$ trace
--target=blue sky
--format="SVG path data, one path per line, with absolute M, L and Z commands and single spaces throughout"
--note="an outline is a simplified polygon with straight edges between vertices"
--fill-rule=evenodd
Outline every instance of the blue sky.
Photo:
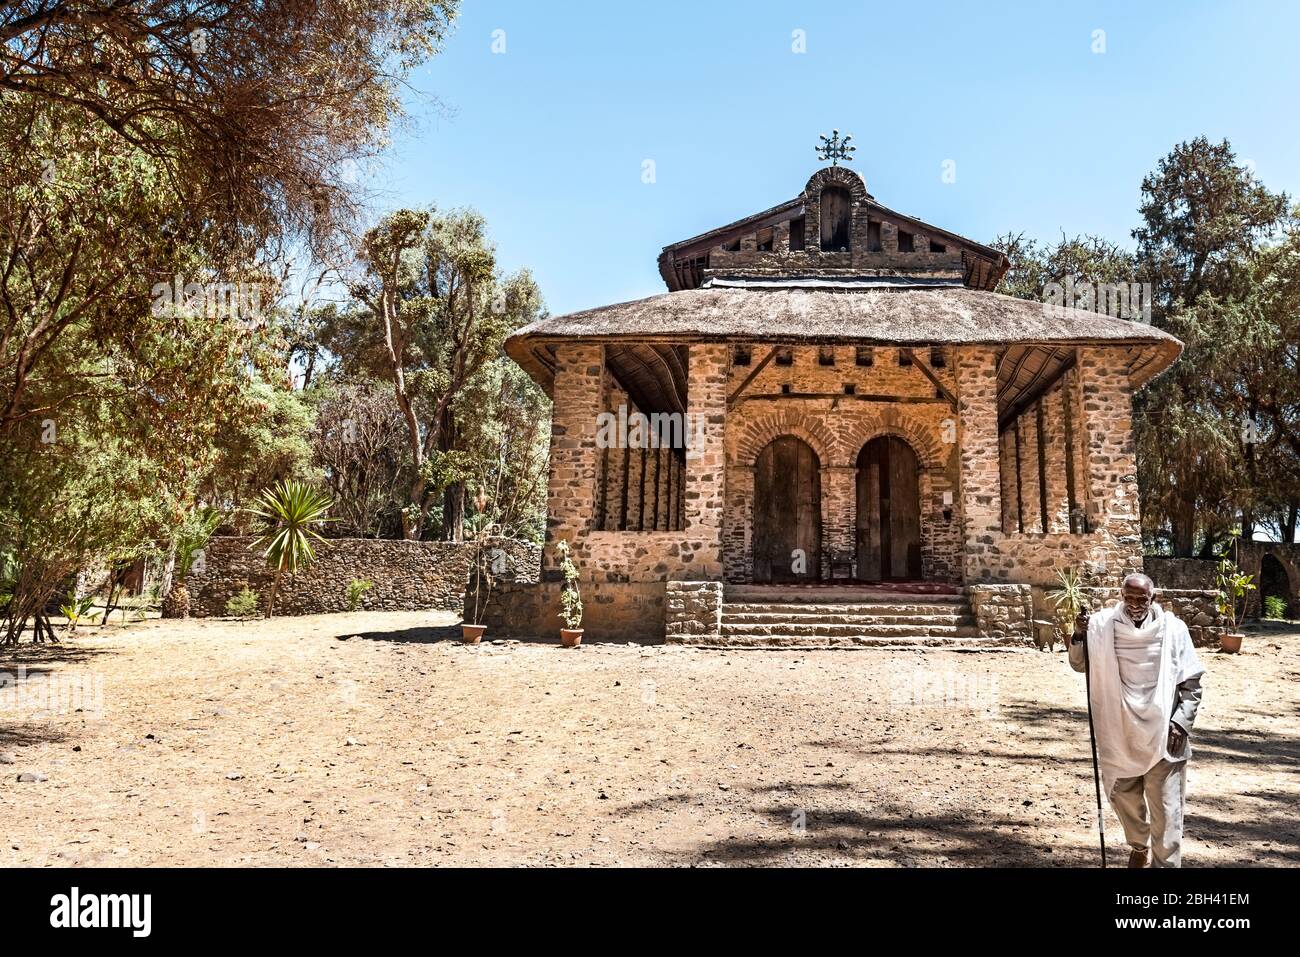
M 1295 103 L 1300 77 L 1293 44 L 1300 30 L 1298 3 L 906 3 L 707 0 L 616 1 L 468 0 L 443 52 L 413 75 L 409 118 L 384 163 L 367 177 L 378 211 L 403 205 L 474 206 L 485 214 L 504 269 L 531 268 L 553 314 L 664 292 L 655 264 L 662 246 L 794 197 L 818 165 L 813 146 L 834 127 L 854 135 L 856 167 L 879 202 L 982 242 L 1011 229 L 1044 239 L 1089 232 L 1131 246 L 1141 179 L 1175 143 L 1199 135 L 1228 139 L 1270 188 L 1300 196 L 1300 130 Z M 956 183 L 942 182 L 943 161 L 955 161 Z M 643 183 L 643 161 L 654 161 L 655 183 Z M 807 52 L 793 53 L 795 30 L 803 30 Z M 504 31 L 505 52 L 493 53 L 494 31 Z M 1097 30 L 1104 31 L 1105 52 L 1093 53 Z

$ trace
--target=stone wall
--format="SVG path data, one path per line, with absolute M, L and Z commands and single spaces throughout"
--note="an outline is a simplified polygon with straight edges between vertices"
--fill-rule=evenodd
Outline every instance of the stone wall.
M 981 639 L 991 640 L 1000 644 L 1033 645 L 1035 640 L 1033 626 L 1033 602 L 1030 586 L 1018 584 L 977 584 L 969 587 L 968 592 L 969 601 Z
M 294 576 L 283 576 L 276 598 L 274 613 L 286 615 L 347 611 L 347 587 L 354 578 L 373 582 L 360 601 L 365 610 L 461 610 L 474 546 L 470 543 L 360 539 L 331 539 L 315 544 L 316 562 Z M 274 575 L 250 537 L 212 537 L 203 552 L 202 571 L 193 571 L 186 582 L 190 595 L 192 616 L 203 617 L 224 615 L 226 602 L 246 586 L 258 592 L 265 608 Z M 504 566 L 503 578 L 522 581 L 537 580 L 541 546 L 504 538 L 491 544 L 501 549 Z
M 1174 558 L 1159 556 L 1144 556 L 1144 570 L 1152 579 L 1158 589 L 1201 590 L 1214 589 L 1218 561 L 1190 558 Z
M 579 583 L 584 611 L 583 619 L 584 642 L 608 641 L 663 642 L 665 634 L 665 582 L 595 582 Z M 487 627 L 487 637 L 557 640 L 562 623 L 559 617 L 562 583 L 549 581 L 540 583 L 503 583 L 494 589 L 482 620 Z
M 670 643 L 715 643 L 721 641 L 721 621 L 724 591 L 722 582 L 691 582 L 675 581 L 667 583 L 665 602 L 665 640 Z

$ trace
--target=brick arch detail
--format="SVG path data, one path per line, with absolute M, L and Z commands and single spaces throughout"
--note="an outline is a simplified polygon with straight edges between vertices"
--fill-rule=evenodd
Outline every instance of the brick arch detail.
M 783 410 L 766 414 L 747 423 L 736 441 L 735 458 L 731 464 L 753 468 L 761 451 L 774 440 L 785 435 L 793 436 L 807 443 L 817 455 L 820 467 L 824 469 L 833 464 L 836 457 L 834 435 L 823 422 L 810 419 L 804 415 Z
M 861 449 L 872 439 L 885 435 L 894 435 L 906 441 L 916 454 L 921 466 L 928 469 L 940 469 L 946 467 L 948 455 L 933 431 L 905 414 L 894 414 L 880 419 L 870 420 L 842 437 L 847 464 L 855 465 Z
M 847 188 L 854 204 L 863 204 L 869 199 L 864 180 L 858 173 L 850 169 L 836 166 L 820 169 L 808 180 L 804 192 L 805 203 L 819 201 L 822 191 L 826 186 L 835 185 Z

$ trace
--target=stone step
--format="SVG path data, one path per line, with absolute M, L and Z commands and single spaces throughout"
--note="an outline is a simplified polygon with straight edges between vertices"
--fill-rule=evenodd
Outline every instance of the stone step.
M 866 647 L 893 648 L 923 647 L 959 650 L 979 650 L 997 648 L 1016 649 L 1020 643 L 999 639 L 988 639 L 960 636 L 939 636 L 916 634 L 889 636 L 861 635 L 848 636 L 830 635 L 796 635 L 782 634 L 745 634 L 724 636 L 716 641 L 717 647 L 764 647 L 809 648 Z
M 767 624 L 749 623 L 730 623 L 724 620 L 721 626 L 722 639 L 753 637 L 787 636 L 896 638 L 917 636 L 941 638 L 973 638 L 979 635 L 974 625 L 932 624 L 839 623 L 778 621 Z
M 971 616 L 970 607 L 964 603 L 935 604 L 931 603 L 879 603 L 850 603 L 828 604 L 794 603 L 787 604 L 723 602 L 722 615 L 754 615 L 803 617 L 826 616 L 844 616 L 869 619 L 905 616 L 919 617 L 942 616 Z
M 963 604 L 968 600 L 964 593 L 924 593 L 901 591 L 882 591 L 845 587 L 810 588 L 805 590 L 759 586 L 727 586 L 724 592 L 724 602 L 752 604 L 758 603 L 773 604 L 837 604 L 841 603 L 870 604 Z
M 972 614 L 943 613 L 927 614 L 900 613 L 884 615 L 857 613 L 820 612 L 815 614 L 754 612 L 735 612 L 724 606 L 722 617 L 723 624 L 779 624 L 784 623 L 813 624 L 818 623 L 852 625 L 928 625 L 975 626 L 976 620 Z

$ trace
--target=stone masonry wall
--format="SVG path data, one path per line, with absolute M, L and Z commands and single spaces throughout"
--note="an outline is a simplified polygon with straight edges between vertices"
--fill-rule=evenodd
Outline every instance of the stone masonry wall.
M 722 582 L 694 582 L 674 581 L 667 584 L 665 600 L 665 640 L 670 643 L 713 643 L 721 641 L 721 623 L 724 587 Z
M 354 578 L 373 582 L 360 601 L 364 610 L 461 610 L 474 548 L 473 543 L 360 539 L 331 539 L 315 544 L 316 561 L 295 576 L 283 576 L 273 611 L 279 616 L 347 611 L 347 587 Z M 193 571 L 186 582 L 190 594 L 191 614 L 197 617 L 223 616 L 226 602 L 246 586 L 259 593 L 264 609 L 274 576 L 259 549 L 252 548 L 252 537 L 213 537 L 203 551 L 202 572 Z M 537 580 L 541 546 L 514 540 L 497 540 L 490 547 L 501 549 L 505 565 L 504 578 L 520 581 Z
M 968 594 L 971 608 L 975 618 L 980 637 L 1005 644 L 1034 645 L 1033 604 L 1030 586 L 1017 584 L 979 584 L 970 586 Z

